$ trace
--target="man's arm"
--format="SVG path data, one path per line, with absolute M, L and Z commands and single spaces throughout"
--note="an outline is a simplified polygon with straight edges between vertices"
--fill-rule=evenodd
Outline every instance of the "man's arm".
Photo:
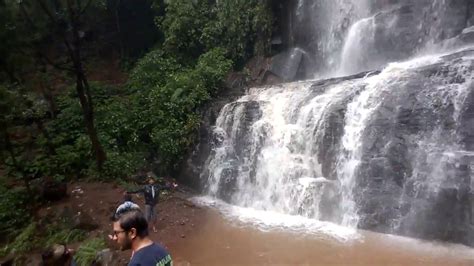
M 145 192 L 145 189 L 143 188 L 141 188 L 136 190 L 130 191 L 125 192 L 128 194 L 132 194 L 143 193 Z
M 170 190 L 176 188 L 178 185 L 177 184 L 173 182 L 174 183 L 167 183 L 163 185 L 156 185 L 156 188 L 160 190 Z

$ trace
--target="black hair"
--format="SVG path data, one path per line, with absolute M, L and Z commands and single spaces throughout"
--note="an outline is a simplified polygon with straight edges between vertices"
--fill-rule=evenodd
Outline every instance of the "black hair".
M 134 208 L 127 208 L 120 212 L 116 213 L 113 217 L 113 222 L 119 222 L 121 228 L 126 231 L 130 231 L 132 228 L 136 228 L 136 233 L 140 238 L 148 236 L 148 223 L 144 215 L 141 210 Z

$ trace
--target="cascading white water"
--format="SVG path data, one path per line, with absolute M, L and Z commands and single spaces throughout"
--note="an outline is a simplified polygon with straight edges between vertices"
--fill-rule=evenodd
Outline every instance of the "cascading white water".
M 362 53 L 363 50 L 367 50 L 374 49 L 373 45 L 375 36 L 375 28 L 374 17 L 370 17 L 359 20 L 350 27 L 347 35 L 341 55 L 339 68 L 335 75 L 338 76 L 344 76 L 371 69 L 377 64 L 371 60 L 376 60 L 373 58 L 367 58 L 366 53 Z
M 403 85 L 403 80 L 410 78 L 412 69 L 436 63 L 439 57 L 427 57 L 400 64 L 392 64 L 380 74 L 369 77 L 343 82 L 328 86 L 325 91 L 318 92 L 311 88 L 311 82 L 292 83 L 281 86 L 252 89 L 249 94 L 223 108 L 220 114 L 214 131 L 222 145 L 216 148 L 208 166 L 208 192 L 215 197 L 228 185 L 232 186 L 230 203 L 244 207 L 321 219 L 320 207 L 328 193 L 339 195 L 338 205 L 340 209 L 339 215 L 335 215 L 332 220 L 349 227 L 356 227 L 359 219 L 353 194 L 357 172 L 363 157 L 363 145 L 367 127 L 387 93 L 394 93 L 392 88 Z M 329 113 L 334 110 L 330 107 L 347 101 L 341 145 L 338 151 L 335 177 L 324 177 L 321 168 L 321 164 L 316 155 L 321 143 Z M 262 114 L 254 122 L 245 117 L 247 103 L 257 103 Z M 242 143 L 241 138 L 245 138 L 245 152 L 235 152 Z M 234 177 L 222 173 L 235 173 Z
M 460 7 L 450 4 L 445 0 L 421 1 L 400 1 L 396 4 L 388 5 L 374 13 L 365 13 L 366 17 L 355 18 L 351 24 L 343 40 L 343 48 L 339 55 L 339 64 L 328 76 L 343 76 L 383 67 L 390 62 L 404 60 L 424 54 L 428 51 L 436 53 L 433 49 L 441 40 L 451 38 L 460 33 L 465 25 L 463 19 L 466 15 L 465 10 L 468 6 L 463 7 L 460 0 Z
M 368 15 L 369 9 L 366 0 L 338 0 L 336 1 L 322 1 L 320 5 L 316 8 L 322 12 L 318 13 L 320 19 L 315 23 L 320 23 L 322 30 L 318 30 L 321 37 L 318 43 L 318 51 L 320 51 L 326 63 L 326 67 L 331 70 L 337 68 L 339 61 L 339 54 L 344 44 L 344 37 L 349 26 L 360 19 Z M 328 72 L 323 70 L 322 72 Z
M 337 69 L 339 62 L 340 53 L 343 46 L 346 33 L 350 25 L 361 18 L 368 16 L 370 11 L 368 0 L 323 0 L 319 1 L 307 0 L 298 0 L 293 15 L 294 19 L 290 20 L 290 35 L 291 45 L 302 49 L 310 54 L 309 58 L 315 57 L 314 61 L 321 65 L 317 71 L 313 75 L 319 77 L 328 75 Z
M 335 86 L 322 94 L 317 94 L 311 91 L 310 83 L 295 83 L 293 89 L 289 86 L 260 89 L 255 89 L 240 100 L 223 108 L 217 122 L 215 132 L 224 139 L 222 146 L 217 149 L 209 164 L 209 192 L 213 195 L 218 195 L 219 185 L 224 183 L 222 173 L 223 169 L 229 168 L 230 158 L 236 158 L 235 147 L 239 145 L 240 137 L 234 129 L 242 125 L 242 112 L 238 111 L 229 112 L 233 107 L 241 111 L 247 102 L 259 102 L 262 109 L 262 116 L 248 128 L 248 150 L 237 159 L 239 161 L 237 181 L 231 202 L 241 206 L 292 214 L 298 214 L 313 218 L 319 218 L 319 200 L 324 188 L 338 186 L 334 182 L 325 178 L 320 169 L 319 163 L 313 155 L 314 147 L 318 142 L 317 137 L 314 133 L 321 130 L 329 105 L 337 103 L 354 92 L 347 91 L 345 87 L 351 83 L 342 84 Z M 261 142 L 261 137 L 265 137 L 265 143 Z M 255 170 L 254 177 L 249 171 Z
M 417 220 L 425 219 L 424 214 L 426 202 L 417 203 L 421 199 L 436 200 L 442 192 L 451 190 L 462 191 L 467 185 L 474 189 L 472 182 L 463 181 L 462 176 L 457 172 L 466 157 L 474 158 L 474 153 L 466 151 L 460 143 L 459 135 L 446 128 L 445 121 L 436 121 L 438 122 L 431 132 L 425 135 L 414 136 L 408 141 L 417 145 L 408 152 L 414 161 L 413 172 L 404 184 L 402 193 L 399 200 L 400 208 L 409 202 L 415 202 L 414 206 L 403 218 L 395 220 L 393 231 L 399 231 L 408 230 L 415 226 L 414 230 L 421 230 L 416 228 Z M 421 99 L 423 104 L 433 110 L 452 109 L 450 118 L 456 122 L 460 120 L 460 114 L 465 106 L 465 102 L 474 84 L 474 74 L 470 69 L 473 62 L 465 62 L 450 69 L 453 75 L 461 76 L 463 81 L 455 84 L 444 84 L 443 80 L 438 80 L 440 85 L 425 88 L 420 93 L 430 96 Z M 436 81 L 439 77 L 433 77 L 431 81 Z M 467 174 L 472 175 L 472 172 Z
M 352 228 L 362 227 L 387 232 L 417 235 L 436 235 L 443 227 L 443 216 L 438 222 L 429 221 L 438 208 L 446 208 L 438 203 L 444 196 L 455 202 L 462 196 L 461 212 L 467 212 L 466 191 L 474 190 L 466 165 L 473 165 L 468 161 L 471 151 L 465 147 L 471 136 L 465 128 L 467 102 L 473 90 L 473 67 L 472 51 L 415 57 L 416 51 L 388 51 L 385 55 L 377 43 L 387 37 L 387 46 L 424 31 L 426 35 L 406 49 L 418 49 L 438 37 L 434 29 L 428 29 L 426 16 L 418 19 L 416 11 L 428 13 L 442 2 L 426 7 L 419 5 L 386 8 L 371 17 L 366 11 L 356 10 L 368 2 L 342 1 L 318 1 L 312 2 L 312 7 L 331 12 L 316 19 L 335 24 L 326 29 L 348 29 L 344 45 L 337 57 L 341 61 L 325 63 L 338 67 L 335 76 L 352 74 L 380 66 L 399 56 L 414 56 L 411 60 L 400 63 L 390 63 L 379 73 L 369 73 L 365 76 L 293 83 L 250 89 L 246 95 L 222 108 L 213 131 L 213 148 L 201 176 L 204 181 L 208 195 L 222 199 L 231 204 L 249 210 L 244 216 L 246 221 L 250 212 L 257 211 L 259 219 L 263 219 L 262 212 L 277 213 L 305 220 L 309 219 L 329 221 Z M 338 36 L 319 30 L 319 38 L 325 44 L 318 48 L 326 58 L 336 58 L 326 52 L 341 44 Z M 297 16 L 305 16 L 309 2 L 301 0 L 297 3 Z M 397 35 L 383 30 L 405 27 L 409 33 Z M 456 218 L 453 222 L 465 226 L 468 220 Z M 410 26 L 414 17 L 418 25 Z M 272 224 L 269 220 L 260 222 Z M 432 230 L 424 231 L 420 227 Z M 453 56 L 458 59 L 450 61 Z

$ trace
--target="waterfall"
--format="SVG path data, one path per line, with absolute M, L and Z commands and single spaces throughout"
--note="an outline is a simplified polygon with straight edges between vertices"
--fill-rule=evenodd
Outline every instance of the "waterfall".
M 317 64 L 317 66 L 309 66 L 308 71 L 317 71 L 307 75 L 311 76 L 319 76 L 328 74 L 337 69 L 341 50 L 343 46 L 345 35 L 350 25 L 359 19 L 368 15 L 370 9 L 367 0 L 324 0 L 318 1 L 298 0 L 295 7 L 290 20 L 290 34 L 291 46 L 301 48 L 310 55 L 309 59 L 312 64 Z
M 210 195 L 219 195 L 219 189 L 224 189 L 228 183 L 235 179 L 233 196 L 228 200 L 232 203 L 242 206 L 291 214 L 298 214 L 317 219 L 320 217 L 318 208 L 321 195 L 325 189 L 331 189 L 338 185 L 332 180 L 328 180 L 322 173 L 320 163 L 313 155 L 317 145 L 322 142 L 321 137 L 313 133 L 323 131 L 325 118 L 330 109 L 330 105 L 336 104 L 353 93 L 346 90 L 343 84 L 330 88 L 327 92 L 323 93 L 313 91 L 309 83 L 296 83 L 293 90 L 288 86 L 256 89 L 236 102 L 226 105 L 222 110 L 219 116 L 214 133 L 224 139 L 209 162 L 209 174 L 208 187 Z M 252 112 L 261 113 L 260 117 L 254 119 L 251 124 L 243 127 L 243 123 L 249 122 L 249 118 L 242 110 L 258 103 L 259 111 L 248 109 Z M 246 144 L 245 150 L 238 150 L 243 140 Z M 237 174 L 232 177 L 221 174 L 224 172 Z M 248 132 L 239 134 L 237 128 Z
M 374 17 L 370 17 L 359 20 L 350 27 L 341 55 L 340 65 L 336 75 L 341 76 L 353 74 L 355 73 L 372 69 L 375 64 L 373 61 L 375 57 L 369 58 L 364 51 L 373 49 L 373 45 L 375 36 L 375 24 Z
M 335 78 L 304 81 L 249 89 L 244 96 L 227 104 L 221 109 L 209 139 L 211 148 L 200 175 L 206 194 L 232 205 L 258 212 L 260 218 L 265 212 L 318 221 L 327 221 L 351 228 L 359 228 L 432 239 L 440 239 L 474 245 L 474 184 L 473 174 L 474 163 L 474 45 L 468 43 L 472 31 L 464 29 L 474 18 L 458 18 L 457 14 L 467 7 L 469 1 L 460 1 L 455 5 L 446 1 L 408 0 L 378 2 L 364 1 L 311 1 L 299 0 L 296 4 L 293 32 L 295 44 L 302 40 L 300 28 L 311 26 L 310 42 L 298 47 L 309 54 L 311 44 L 325 67 Z M 446 47 L 446 40 L 450 46 L 449 50 L 436 51 L 437 47 Z M 427 46 L 436 52 L 427 55 Z M 381 71 L 370 71 L 378 67 Z
M 432 53 L 435 46 L 443 40 L 450 39 L 461 33 L 464 27 L 468 26 L 466 19 L 466 11 L 469 7 L 467 1 L 459 1 L 455 4 L 451 4 L 444 0 L 424 1 L 426 0 L 414 1 L 404 0 L 406 1 L 395 1 L 397 4 L 387 5 L 366 17 L 360 18 L 351 25 L 343 41 L 343 48 L 340 54 L 340 66 L 330 74 L 335 76 L 348 75 L 364 71 L 377 69 L 383 67 L 390 62 L 408 59 L 424 53 L 428 50 Z

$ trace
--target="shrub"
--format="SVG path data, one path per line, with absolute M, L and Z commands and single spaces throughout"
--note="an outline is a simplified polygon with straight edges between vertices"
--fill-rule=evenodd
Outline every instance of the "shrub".
M 79 266 L 87 266 L 91 265 L 95 258 L 98 251 L 100 251 L 106 248 L 106 244 L 103 238 L 93 238 L 88 240 L 87 240 L 81 244 L 75 256 L 75 260 Z
M 31 221 L 31 216 L 30 211 L 26 206 L 30 206 L 28 198 L 32 196 L 27 193 L 25 189 L 20 187 L 16 187 L 12 189 L 6 187 L 2 184 L 0 184 L 0 194 L 2 195 L 2 199 L 0 202 L 0 235 L 5 236 L 11 235 L 16 232 L 20 228 L 22 228 Z

